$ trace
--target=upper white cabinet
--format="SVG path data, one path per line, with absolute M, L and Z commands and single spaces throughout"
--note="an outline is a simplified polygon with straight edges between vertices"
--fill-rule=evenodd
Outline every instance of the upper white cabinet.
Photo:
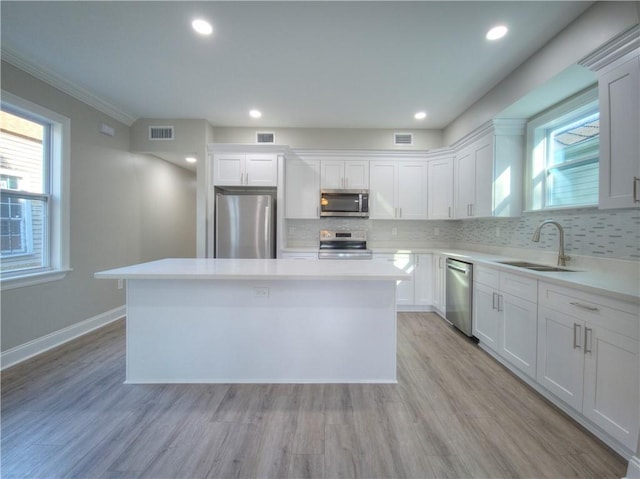
M 609 42 L 579 63 L 593 70 L 598 74 L 600 121 L 599 198 L 599 207 L 603 209 L 640 207 L 640 115 L 640 27 L 636 26 Z
M 309 160 L 287 159 L 285 169 L 285 217 L 292 219 L 314 219 L 319 217 L 320 181 L 320 160 Z
M 423 161 L 399 160 L 390 159 L 386 160 L 372 160 L 370 166 L 370 219 L 405 219 L 410 220 L 427 219 L 427 162 Z
M 321 160 L 321 187 L 324 189 L 369 189 L 369 160 Z
M 428 196 L 427 200 L 428 208 L 428 219 L 448 219 L 453 218 L 454 194 L 454 157 L 451 155 L 441 159 L 431 160 L 428 163 L 428 185 L 427 190 Z
M 464 140 L 455 157 L 455 218 L 486 217 L 505 217 L 520 216 L 522 209 L 522 169 L 524 154 L 524 120 L 494 120 L 490 126 L 473 137 L 468 143 Z
M 277 154 L 259 153 L 246 154 L 242 153 L 214 153 L 213 158 L 213 185 L 220 186 L 246 186 L 269 187 L 277 186 L 278 166 L 278 158 Z

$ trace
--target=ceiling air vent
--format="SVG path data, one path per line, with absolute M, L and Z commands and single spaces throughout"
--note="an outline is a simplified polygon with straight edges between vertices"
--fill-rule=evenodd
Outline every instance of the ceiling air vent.
M 256 142 L 260 144 L 266 144 L 264 143 L 273 144 L 275 143 L 275 134 L 272 132 L 257 132 L 256 135 Z
M 149 140 L 174 140 L 174 126 L 149 126 Z
M 398 145 L 402 146 L 411 145 L 413 144 L 413 137 L 412 133 L 395 133 L 394 136 L 394 145 Z

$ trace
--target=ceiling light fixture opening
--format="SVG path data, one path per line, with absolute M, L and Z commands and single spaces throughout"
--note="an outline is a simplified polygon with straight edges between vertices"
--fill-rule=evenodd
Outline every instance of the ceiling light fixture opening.
M 509 29 L 505 26 L 503 25 L 499 25 L 492 28 L 487 32 L 486 37 L 487 40 L 497 40 L 502 38 L 507 34 L 508 30 Z
M 211 24 L 205 20 L 201 19 L 195 19 L 192 23 L 192 28 L 198 33 L 202 35 L 209 35 L 213 32 L 213 28 Z
M 261 117 L 262 115 L 262 114 L 259 110 L 253 109 L 249 111 L 249 114 L 251 117 L 256 119 Z
M 187 163 L 192 163 L 192 164 L 197 162 L 197 158 L 192 156 L 188 156 L 184 158 Z
M 421 120 L 426 118 L 427 117 L 427 113 L 423 111 L 421 111 L 416 113 L 415 112 L 414 118 L 418 120 Z

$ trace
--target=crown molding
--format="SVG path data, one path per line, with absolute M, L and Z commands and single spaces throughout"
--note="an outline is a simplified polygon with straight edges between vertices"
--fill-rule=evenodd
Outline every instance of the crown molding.
M 636 25 L 609 41 L 596 50 L 579 61 L 578 64 L 596 72 L 604 69 L 621 59 L 633 53 L 638 54 L 637 50 L 640 49 L 640 25 Z
M 135 122 L 136 118 L 123 111 L 109 103 L 99 98 L 87 90 L 71 82 L 48 69 L 34 63 L 3 43 L 1 50 L 1 59 L 21 70 L 88 105 L 118 121 L 130 126 Z

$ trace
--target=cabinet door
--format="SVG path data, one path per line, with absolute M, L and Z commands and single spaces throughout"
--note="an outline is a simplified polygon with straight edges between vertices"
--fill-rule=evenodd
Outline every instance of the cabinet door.
M 475 200 L 475 155 L 473 149 L 467 149 L 460 152 L 456 159 L 455 167 L 456 185 L 455 218 L 466 218 L 471 216 L 471 207 Z
M 475 181 L 474 188 L 475 197 L 471 207 L 471 216 L 476 217 L 488 217 L 493 215 L 493 204 L 494 158 L 493 135 L 489 134 L 476 147 L 474 154 L 474 169 L 475 173 L 474 180 Z
M 433 259 L 431 254 L 416 254 L 414 257 L 415 268 L 414 269 L 414 304 L 419 305 L 433 305 L 433 284 L 434 280 L 433 273 Z
M 398 206 L 398 218 L 410 220 L 423 220 L 427 219 L 427 173 L 428 163 L 421 161 L 400 161 L 398 164 L 398 184 L 397 188 Z
M 567 315 L 540 306 L 538 310 L 538 335 L 537 370 L 536 374 L 537 382 L 559 398 L 578 411 L 582 411 L 584 353 L 583 348 L 584 322 Z
M 213 184 L 223 186 L 238 186 L 243 184 L 244 174 L 244 168 L 245 154 L 214 154 L 213 167 Z
M 262 186 L 266 187 L 277 186 L 277 169 L 278 160 L 277 155 L 269 154 L 248 154 L 245 160 L 245 173 L 244 184 L 250 186 Z
M 397 173 L 397 162 L 393 162 L 373 160 L 370 164 L 370 195 L 369 199 L 370 219 L 394 219 L 396 216 L 397 206 L 396 195 Z
M 398 268 L 411 275 L 411 279 L 397 281 L 396 298 L 396 303 L 399 305 L 410 305 L 414 304 L 414 283 L 413 279 L 414 269 L 413 255 L 409 254 L 373 254 L 373 261 L 387 262 L 391 262 Z
M 524 300 L 508 294 L 500 293 L 498 309 L 502 311 L 502 317 L 500 345 L 500 354 L 509 362 L 534 379 L 536 378 L 536 368 L 537 346 L 536 342 L 537 330 L 537 303 Z
M 319 217 L 320 181 L 320 177 L 319 172 L 320 168 L 318 160 L 303 161 L 297 160 L 287 160 L 285 176 L 285 214 L 286 218 L 306 219 L 314 219 Z
M 428 219 L 448 219 L 453 217 L 453 199 L 454 177 L 453 158 L 446 158 L 441 160 L 433 160 L 428 163 L 428 188 L 427 186 L 428 197 L 427 201 L 428 207 Z
M 498 310 L 499 293 L 496 290 L 481 283 L 474 282 L 473 291 L 473 316 L 472 327 L 473 335 L 478 338 L 481 343 L 497 352 L 500 350 L 499 346 L 501 314 Z
M 586 330 L 583 334 L 585 345 L 584 389 L 583 414 L 631 450 L 635 450 L 638 434 L 640 397 L 638 341 L 605 329 L 586 323 Z
M 433 264 L 432 268 L 434 277 L 433 286 L 433 304 L 436 311 L 443 314 L 445 313 L 445 293 L 444 289 L 445 285 L 444 265 L 445 257 L 438 255 L 433 255 Z
M 599 79 L 600 129 L 600 163 L 599 207 L 606 209 L 640 206 L 640 136 L 638 132 L 640 128 L 640 58 L 637 57 L 602 75 Z
M 344 163 L 344 187 L 348 189 L 369 189 L 370 185 L 369 176 L 369 160 L 346 160 Z
M 341 189 L 345 188 L 344 179 L 344 160 L 321 160 L 321 188 L 326 189 Z

